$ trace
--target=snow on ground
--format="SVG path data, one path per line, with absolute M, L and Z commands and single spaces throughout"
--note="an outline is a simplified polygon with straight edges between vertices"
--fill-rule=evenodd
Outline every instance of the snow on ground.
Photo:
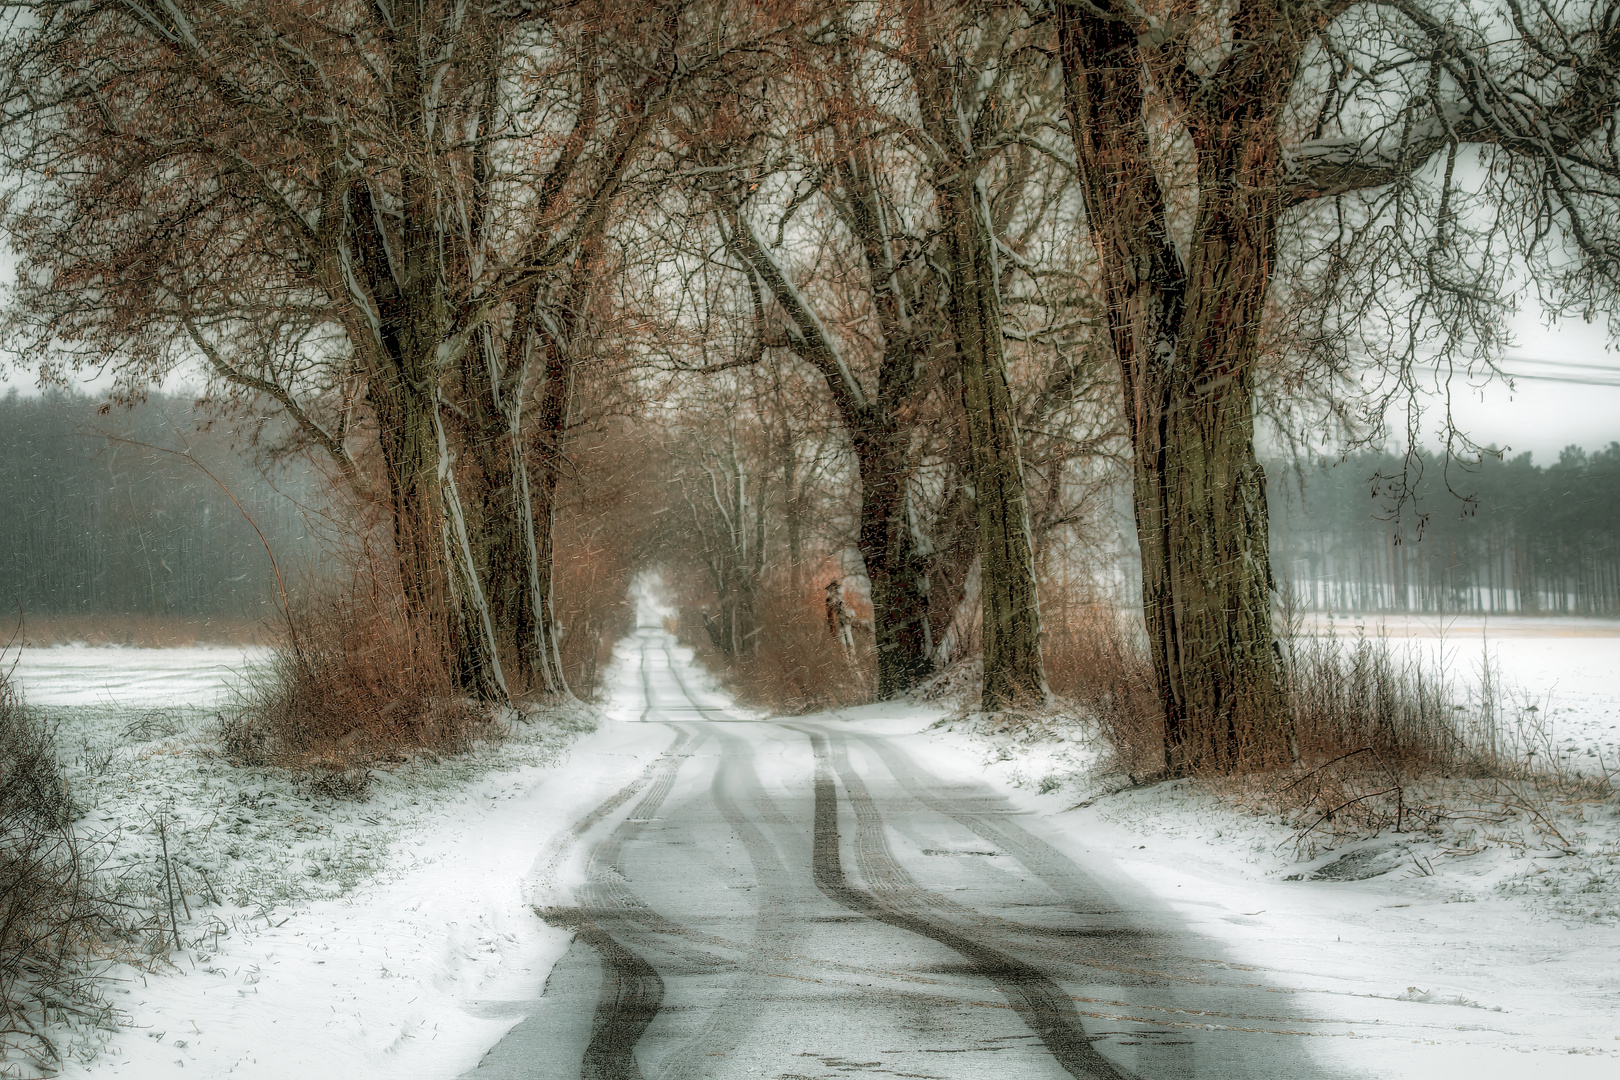
M 28 702 L 37 705 L 129 707 L 212 706 L 228 698 L 250 664 L 268 658 L 268 649 L 223 646 L 175 648 L 145 648 L 77 645 L 22 648 L 16 651 L 14 677 Z
M 511 738 L 455 758 L 374 770 L 369 800 L 333 801 L 282 773 L 232 768 L 213 754 L 208 710 L 119 706 L 47 707 L 68 764 L 74 798 L 88 813 L 79 823 L 127 883 L 126 894 L 167 921 L 157 823 L 161 821 L 187 895 L 174 906 L 183 947 L 148 971 L 121 965 L 107 995 L 128 1025 L 116 1031 L 58 1028 L 68 1076 L 168 1077 L 185 1067 L 209 1076 L 453 1077 L 466 1070 L 521 1017 L 511 1003 L 532 1000 L 570 937 L 537 919 L 521 885 L 551 839 L 612 793 L 662 749 L 642 730 L 606 722 L 581 707 L 515 724 Z M 154 666 L 199 698 L 221 690 L 213 650 L 184 650 L 208 666 L 190 673 L 176 657 Z M 22 685 L 31 700 L 71 697 L 66 667 L 34 659 Z M 117 686 L 138 685 L 120 671 L 130 650 L 59 650 L 113 654 Z M 0 1075 L 27 1075 L 14 1063 L 0 1063 Z M 143 706 L 172 697 L 130 695 Z
M 32 650 L 18 670 L 27 696 L 52 708 L 88 828 L 116 838 L 113 862 L 153 892 L 162 819 L 193 908 L 178 915 L 186 945 L 155 973 L 124 967 L 110 995 L 130 1025 L 115 1032 L 81 1031 L 71 1036 L 66 1076 L 170 1077 L 183 1067 L 211 1076 L 457 1077 L 524 1015 L 569 936 L 540 922 L 525 889 L 569 886 L 579 867 L 560 859 L 568 827 L 650 763 L 668 740 L 608 706 L 597 729 L 579 712 L 520 726 L 511 740 L 456 759 L 377 772 L 369 802 L 332 802 L 276 773 L 232 769 L 209 753 L 207 704 L 220 700 L 241 650 L 66 649 Z M 1099 750 L 1083 728 L 1028 743 L 973 728 L 934 706 L 870 706 L 831 717 L 896 737 L 936 775 L 989 780 L 1035 816 L 1035 826 L 1089 869 L 1156 896 L 1310 1014 L 1349 1022 L 1350 1035 L 1312 1040 L 1325 1062 L 1353 1076 L 1491 1079 L 1536 1072 L 1574 1079 L 1620 1075 L 1620 818 L 1614 801 L 1553 809 L 1576 854 L 1559 852 L 1528 815 L 1449 826 L 1439 834 L 1383 834 L 1300 860 L 1288 825 L 1243 811 L 1186 782 L 1123 790 L 1099 769 Z M 1545 704 L 1563 736 L 1607 755 L 1620 702 L 1620 637 L 1491 634 L 1503 675 Z M 634 666 L 618 666 L 619 702 L 636 702 Z M 724 707 L 728 696 L 703 679 L 704 703 Z
M 1589 774 L 1604 770 L 1620 775 L 1620 620 L 1572 617 L 1367 615 L 1338 617 L 1312 616 L 1305 631 L 1347 637 L 1360 633 L 1383 638 L 1422 657 L 1434 670 L 1442 670 L 1459 685 L 1476 690 L 1487 662 L 1498 673 L 1508 694 L 1507 712 L 1512 717 L 1536 720 L 1536 740 L 1556 749 L 1567 764 Z
M 1353 1040 L 1321 1039 L 1324 1060 L 1350 1073 L 1381 1077 L 1517 1077 L 1534 1073 L 1571 1078 L 1620 1076 L 1620 800 L 1557 799 L 1520 783 L 1507 789 L 1524 797 L 1459 811 L 1431 831 L 1362 837 L 1327 848 L 1299 841 L 1291 824 L 1251 812 L 1191 781 L 1127 788 L 1103 769 L 1100 748 L 1082 727 L 1026 741 L 951 717 L 918 731 L 927 715 L 899 716 L 892 710 L 853 710 L 850 715 L 897 733 L 928 766 L 944 776 L 971 754 L 974 775 L 997 784 L 1046 825 L 1069 854 L 1108 866 L 1181 912 L 1192 928 L 1225 943 L 1258 977 L 1302 998 L 1301 1009 L 1354 1022 Z M 1510 722 L 1526 724 L 1574 772 L 1620 774 L 1620 623 L 1598 619 L 1336 620 L 1332 633 L 1380 635 L 1441 665 L 1458 688 L 1476 691 L 1487 654 Z
M 1083 731 L 1030 744 L 983 733 L 936 708 L 871 706 L 834 713 L 839 720 L 893 737 L 926 768 L 944 779 L 989 781 L 1035 817 L 1033 826 L 1088 871 L 1119 881 L 1125 895 L 1142 888 L 1185 919 L 1188 927 L 1225 945 L 1232 959 L 1294 1002 L 1298 1014 L 1345 1022 L 1347 1034 L 1323 1034 L 1309 1046 L 1335 1074 L 1380 1078 L 1499 1080 L 1538 1074 L 1574 1080 L 1620 1075 L 1620 920 L 1615 904 L 1620 881 L 1611 876 L 1603 887 L 1608 915 L 1579 914 L 1549 906 L 1535 892 L 1504 886 L 1558 864 L 1553 852 L 1484 845 L 1477 854 L 1451 851 L 1427 836 L 1378 837 L 1297 862 L 1288 826 L 1238 811 L 1184 781 L 1101 795 L 1075 807 L 1096 775 L 1097 750 Z M 1374 851 L 1376 856 L 1349 860 L 1356 872 L 1385 871 L 1370 878 L 1311 876 L 1349 851 Z M 1616 853 L 1620 827 L 1612 799 L 1589 823 Z

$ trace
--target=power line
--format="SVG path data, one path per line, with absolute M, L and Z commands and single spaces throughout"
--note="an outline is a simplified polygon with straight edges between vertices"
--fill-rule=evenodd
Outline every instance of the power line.
M 1419 370 L 1443 376 L 1460 375 L 1471 378 L 1481 378 L 1494 373 L 1513 380 L 1535 381 L 1561 384 L 1620 387 L 1620 368 L 1593 365 L 1565 364 L 1549 361 L 1538 362 L 1607 373 L 1610 377 L 1569 374 L 1564 375 L 1530 372 L 1518 372 L 1505 367 L 1499 367 L 1493 372 L 1488 371 L 1448 370 L 1432 364 L 1413 365 Z M 1526 362 L 1527 358 L 1509 358 L 1512 363 Z
M 1620 376 L 1620 366 L 1582 363 L 1577 362 L 1516 355 L 1507 355 L 1502 358 L 1507 362 L 1605 372 Z
M 1615 371 L 1614 377 L 1609 379 L 1574 376 L 1562 376 L 1527 373 L 1518 373 L 1504 370 L 1503 374 L 1512 379 L 1517 380 L 1537 381 L 1575 385 L 1608 386 L 1620 387 L 1620 370 Z

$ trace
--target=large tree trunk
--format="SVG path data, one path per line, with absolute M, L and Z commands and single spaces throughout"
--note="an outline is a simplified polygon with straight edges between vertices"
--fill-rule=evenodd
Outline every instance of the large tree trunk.
M 430 403 L 423 402 L 407 388 L 407 376 L 395 368 L 372 379 L 367 392 L 377 418 L 380 447 L 388 483 L 389 504 L 397 571 L 407 619 L 428 648 L 448 646 L 456 636 L 449 610 L 449 592 L 438 520 L 438 454 Z
M 529 589 L 529 552 L 524 540 L 524 522 L 518 510 L 523 504 L 519 487 L 522 447 L 512 439 L 512 426 L 521 420 L 520 374 L 502 369 L 491 337 L 482 333 L 475 348 L 467 348 L 462 358 L 455 401 L 458 408 L 442 417 L 452 430 L 458 457 L 458 481 L 463 495 L 475 562 L 481 574 L 498 655 L 515 691 L 526 687 L 529 679 L 520 644 L 534 632 Z
M 930 631 L 927 619 L 927 583 L 915 540 L 908 489 L 910 474 L 906 433 L 890 425 L 876 430 L 853 432 L 861 491 L 858 544 L 870 583 L 878 670 L 878 697 L 885 700 L 906 693 L 926 678 L 932 669 Z
M 1274 754 L 1287 740 L 1270 737 L 1286 722 L 1271 611 L 1272 589 L 1263 472 L 1254 451 L 1252 379 L 1273 255 L 1277 210 L 1270 194 L 1280 171 L 1273 137 L 1279 77 L 1257 70 L 1234 99 L 1203 103 L 1204 121 L 1190 121 L 1198 156 L 1200 197 L 1186 263 L 1177 251 L 1144 122 L 1144 76 L 1137 35 L 1127 21 L 1106 19 L 1069 5 L 1059 5 L 1059 39 L 1073 134 L 1091 238 L 1103 271 L 1110 336 L 1120 368 L 1134 459 L 1134 505 L 1142 562 L 1144 615 L 1165 718 L 1165 769 L 1172 774 L 1205 768 L 1230 769 L 1248 754 Z
M 1041 657 L 1041 628 L 1018 438 L 1006 366 L 993 241 L 983 196 L 969 173 L 960 171 L 940 183 L 939 202 L 949 247 L 951 276 L 949 312 L 956 345 L 961 394 L 968 437 L 970 473 L 975 488 L 982 587 L 983 707 L 992 710 L 1046 699 L 1047 691 Z
M 532 604 L 534 632 L 521 639 L 521 657 L 535 681 L 554 693 L 569 694 L 561 660 L 561 643 L 554 610 L 554 575 L 555 565 L 554 526 L 564 442 L 573 401 L 575 366 L 568 344 L 547 333 L 543 346 L 545 353 L 544 380 L 540 387 L 533 447 L 537 463 L 532 485 L 524 463 L 519 459 L 519 493 L 529 504 L 524 540 L 530 552 L 528 592 Z
M 1278 661 L 1271 619 L 1273 581 L 1269 563 L 1264 476 L 1253 446 L 1252 395 L 1246 378 L 1234 376 L 1223 385 L 1192 387 L 1174 397 L 1148 402 L 1146 421 L 1135 432 L 1134 488 L 1137 530 L 1142 559 L 1144 614 L 1165 708 L 1165 766 L 1172 774 L 1204 768 L 1230 769 L 1244 756 L 1273 754 L 1286 743 L 1269 738 L 1268 727 L 1283 723 Z
M 379 444 L 387 477 L 397 570 L 407 619 L 420 648 L 449 665 L 456 684 L 486 700 L 506 701 L 507 691 L 462 503 L 453 481 L 454 460 L 441 425 L 441 353 L 447 322 L 438 270 L 438 246 L 430 185 L 421 178 L 407 177 L 398 245 L 402 252 L 398 267 L 387 256 L 388 232 L 363 185 L 354 192 L 355 247 L 377 305 L 377 348 L 372 351 L 368 395 L 377 417 Z

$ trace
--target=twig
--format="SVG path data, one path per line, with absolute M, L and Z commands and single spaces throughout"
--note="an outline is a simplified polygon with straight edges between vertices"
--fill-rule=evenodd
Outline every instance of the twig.
M 172 871 L 174 879 L 174 887 L 179 893 L 189 922 L 192 918 L 187 898 L 184 889 L 182 880 L 179 873 L 179 864 L 176 862 L 172 864 Z
M 1368 747 L 1363 747 L 1342 755 L 1312 769 L 1295 779 L 1294 782 L 1281 789 L 1278 794 L 1284 794 L 1298 785 L 1316 773 L 1338 762 L 1362 753 L 1373 753 L 1372 749 Z
M 216 906 L 220 906 L 221 902 L 213 885 L 207 875 L 206 871 L 199 868 L 199 873 L 208 889 L 213 902 Z
M 1302 840 L 1324 821 L 1331 819 L 1333 815 L 1349 806 L 1369 798 L 1385 795 L 1398 789 L 1393 787 L 1384 790 L 1365 793 L 1345 801 L 1322 814 L 1311 826 L 1295 836 L 1296 842 Z
M 173 884 L 170 874 L 170 866 L 166 840 L 166 817 L 160 816 L 154 819 L 159 832 L 162 855 L 164 862 L 164 881 L 167 898 L 167 903 L 172 931 L 176 948 L 182 948 L 174 906 Z

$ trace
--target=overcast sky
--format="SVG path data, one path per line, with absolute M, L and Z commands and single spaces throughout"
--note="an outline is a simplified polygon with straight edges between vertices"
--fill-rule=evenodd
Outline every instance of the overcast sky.
M 1459 421 L 1480 444 L 1511 447 L 1515 453 L 1531 450 L 1539 463 L 1553 461 L 1561 448 L 1575 443 L 1592 451 L 1620 438 L 1620 354 L 1608 346 L 1606 327 L 1567 322 L 1552 330 L 1542 326 L 1538 312 L 1521 316 L 1514 324 L 1518 344 L 1501 365 L 1517 376 L 1512 387 L 1494 383 L 1477 392 L 1461 386 L 1454 389 L 1453 406 Z M 1439 420 L 1431 416 L 1425 425 L 1432 434 Z

